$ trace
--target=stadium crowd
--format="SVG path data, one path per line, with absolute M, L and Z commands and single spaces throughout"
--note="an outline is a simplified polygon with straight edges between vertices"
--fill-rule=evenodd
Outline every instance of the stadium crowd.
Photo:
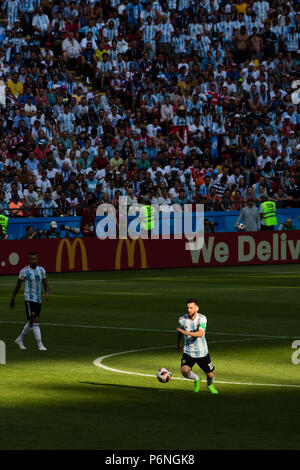
M 300 44 L 299 1 L 265 0 L 155 0 L 151 1 L 131 0 L 77 1 L 4 0 L 1 9 L 0 45 L 0 213 L 14 217 L 31 216 L 80 215 L 85 208 L 108 202 L 116 205 L 120 195 L 127 195 L 129 205 L 145 200 L 172 210 L 172 203 L 205 203 L 205 212 L 241 210 L 252 196 L 258 206 L 264 196 L 276 202 L 277 208 L 300 207 L 300 98 L 292 83 L 300 76 Z

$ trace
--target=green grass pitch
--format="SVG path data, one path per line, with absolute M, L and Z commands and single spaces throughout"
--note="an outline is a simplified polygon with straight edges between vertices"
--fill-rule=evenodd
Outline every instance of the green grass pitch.
M 282 265 L 229 268 L 213 268 L 60 274 L 48 274 L 51 297 L 48 303 L 43 303 L 41 318 L 42 338 L 49 351 L 39 352 L 32 334 L 25 338 L 26 351 L 20 351 L 14 343 L 25 322 L 23 291 L 18 294 L 15 311 L 11 311 L 8 305 L 17 276 L 2 276 L 0 284 L 0 338 L 7 344 L 7 365 L 0 365 L 0 412 L 1 420 L 0 449 L 77 449 L 158 450 L 245 449 L 300 449 L 299 434 L 300 366 L 292 363 L 292 342 L 300 337 L 300 265 Z M 185 312 L 185 300 L 194 295 L 200 300 L 200 311 L 208 317 L 207 340 L 212 360 L 215 366 L 216 384 L 220 395 L 209 395 L 204 379 L 198 394 L 192 392 L 193 382 L 180 379 L 180 354 L 175 350 L 177 319 Z M 160 384 L 154 376 L 159 367 L 169 367 L 174 378 L 167 384 Z

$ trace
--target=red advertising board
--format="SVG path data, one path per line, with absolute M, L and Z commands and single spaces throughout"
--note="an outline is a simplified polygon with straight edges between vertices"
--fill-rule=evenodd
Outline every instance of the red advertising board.
M 95 237 L 65 239 L 7 241 L 3 240 L 0 243 L 0 274 L 17 274 L 21 268 L 27 265 L 27 254 L 32 251 L 37 251 L 39 258 L 39 263 L 49 272 L 62 272 L 135 269 L 216 266 L 229 266 L 255 264 L 299 263 L 300 255 L 300 231 L 278 232 L 217 233 L 205 235 L 204 244 L 202 250 L 192 250 L 186 249 L 188 244 L 186 239 L 134 240 L 129 239 L 101 240 Z

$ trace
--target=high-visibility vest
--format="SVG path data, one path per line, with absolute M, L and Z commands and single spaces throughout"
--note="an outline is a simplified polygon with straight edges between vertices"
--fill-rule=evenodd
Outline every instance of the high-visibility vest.
M 272 226 L 277 225 L 276 210 L 276 206 L 275 202 L 271 201 L 266 201 L 261 204 L 263 212 L 263 219 L 266 226 Z
M 23 211 L 21 210 L 16 210 L 23 207 L 23 204 L 20 202 L 16 203 L 12 202 L 9 203 L 9 209 L 15 209 L 11 211 L 11 215 L 12 217 L 17 216 L 23 216 Z
M 143 230 L 152 230 L 154 227 L 154 208 L 150 205 L 145 205 L 147 206 L 143 206 L 143 213 L 142 226 Z
M 0 225 L 2 229 L 2 235 L 6 235 L 7 227 L 9 218 L 4 215 L 0 214 Z

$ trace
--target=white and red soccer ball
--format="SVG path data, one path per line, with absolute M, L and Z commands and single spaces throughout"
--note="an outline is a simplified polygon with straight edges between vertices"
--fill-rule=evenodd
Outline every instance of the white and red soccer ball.
M 158 370 L 156 376 L 159 382 L 166 383 L 170 381 L 172 377 L 172 374 L 169 369 L 165 368 L 162 368 Z

